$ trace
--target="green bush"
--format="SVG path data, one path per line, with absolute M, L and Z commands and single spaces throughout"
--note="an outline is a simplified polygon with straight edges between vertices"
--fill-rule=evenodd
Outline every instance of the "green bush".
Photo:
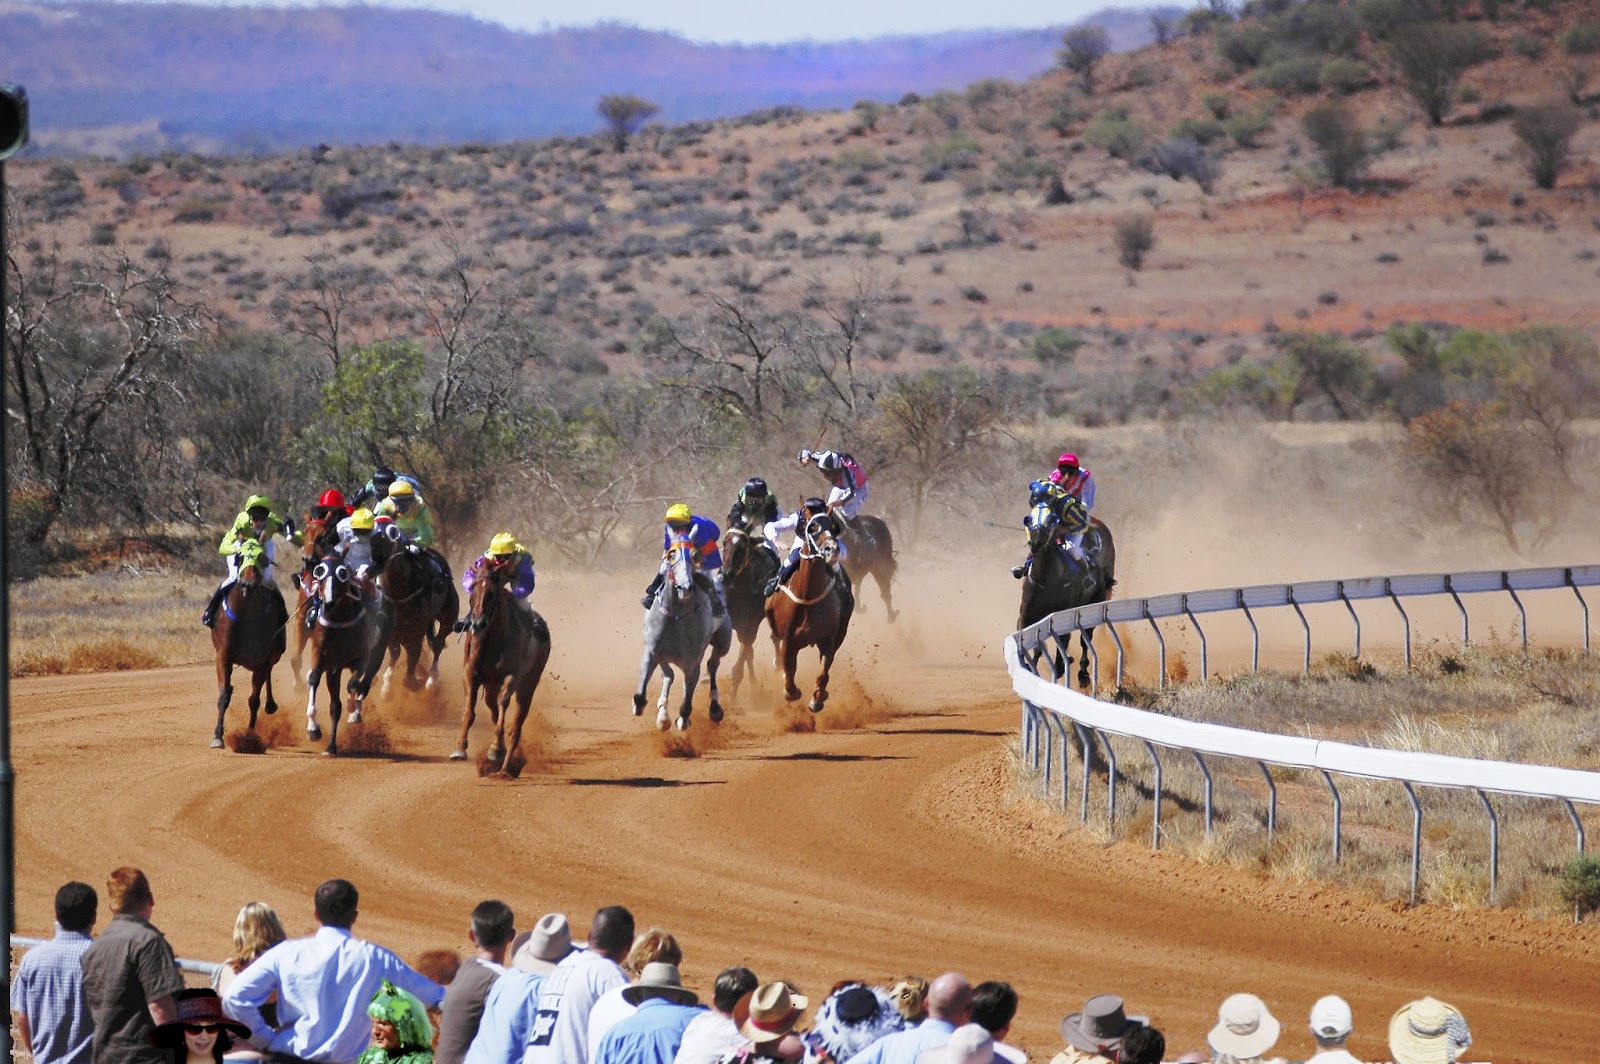
M 1261 23 L 1253 22 L 1239 25 L 1225 25 L 1218 28 L 1215 35 L 1216 52 L 1240 71 L 1259 66 L 1267 50 L 1273 43 L 1273 37 L 1269 29 Z
M 1310 110 L 1302 120 L 1303 131 L 1317 149 L 1322 170 L 1330 183 L 1342 187 L 1351 187 L 1357 182 L 1366 164 L 1369 153 L 1365 135 L 1352 111 L 1342 103 L 1326 102 Z
M 1208 145 L 1228 136 L 1227 126 L 1221 121 L 1211 117 L 1190 117 L 1181 120 L 1172 127 L 1171 134 L 1174 138 L 1186 138 L 1191 139 L 1203 145 Z
M 1385 40 L 1404 27 L 1433 19 L 1436 13 L 1430 0 L 1357 0 L 1355 7 L 1357 17 L 1362 26 L 1375 38 Z
M 1337 57 L 1324 62 L 1319 72 L 1319 83 L 1324 90 L 1343 95 L 1353 93 L 1374 83 L 1374 78 L 1370 67 L 1365 63 L 1352 58 Z
M 1141 270 L 1145 256 L 1155 245 L 1153 221 L 1148 213 L 1123 217 L 1115 225 L 1115 237 L 1120 263 L 1129 270 L 1136 271 Z
M 1224 125 L 1228 134 L 1239 147 L 1249 149 L 1257 147 L 1261 136 L 1272 126 L 1271 116 L 1259 111 L 1234 115 L 1225 120 Z
M 1562 36 L 1562 46 L 1569 55 L 1584 55 L 1600 53 L 1600 21 L 1589 21 L 1579 23 L 1569 28 Z
M 1205 94 L 1202 99 L 1203 105 L 1212 116 L 1220 121 L 1228 118 L 1232 110 L 1233 98 L 1230 93 L 1222 92 L 1214 92 Z
M 1557 885 L 1558 894 L 1563 902 L 1573 907 L 1575 919 L 1581 918 L 1582 914 L 1600 907 L 1600 857 L 1586 853 L 1574 856 L 1563 870 Z
M 1255 87 L 1264 88 L 1288 95 L 1301 95 L 1316 92 L 1320 86 L 1320 80 L 1323 61 L 1320 57 L 1312 55 L 1301 55 L 1278 60 L 1256 71 L 1250 78 L 1250 84 Z
M 1274 21 L 1279 30 L 1280 35 L 1297 43 L 1308 51 L 1328 55 L 1341 55 L 1353 52 L 1359 44 L 1361 26 L 1357 15 L 1347 7 L 1324 3 L 1320 4 L 1306 4 L 1292 9 Z
M 1560 98 L 1522 108 L 1512 121 L 1512 129 L 1528 156 L 1530 174 L 1539 188 L 1552 189 L 1567 161 L 1570 143 L 1582 123 L 1582 115 L 1569 101 Z
M 1046 127 L 1061 136 L 1067 136 L 1086 122 L 1090 116 L 1088 110 L 1083 107 L 1077 94 L 1067 90 L 1049 100 L 1050 112 L 1045 122 Z
M 1130 161 L 1137 160 L 1149 136 L 1144 128 L 1131 118 L 1127 108 L 1118 106 L 1102 110 L 1084 134 L 1086 141 L 1108 152 L 1112 157 Z
M 1040 363 L 1051 365 L 1069 362 L 1085 341 L 1079 334 L 1073 331 L 1056 327 L 1048 327 L 1033 336 L 1028 345 L 1028 354 Z
M 1525 33 L 1518 33 L 1513 36 L 1511 43 L 1512 50 L 1521 57 L 1532 60 L 1537 60 L 1543 56 L 1545 48 L 1545 41 L 1537 36 Z

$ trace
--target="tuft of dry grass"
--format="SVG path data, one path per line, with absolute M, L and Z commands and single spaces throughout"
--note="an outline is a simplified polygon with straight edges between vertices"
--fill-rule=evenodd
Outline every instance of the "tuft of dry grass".
M 213 653 L 208 631 L 199 624 L 199 614 L 215 585 L 215 577 L 174 573 L 155 577 L 125 572 L 109 572 L 78 576 L 43 577 L 12 585 L 11 677 L 153 668 L 210 661 Z M 136 646 L 124 637 L 131 629 L 141 633 Z

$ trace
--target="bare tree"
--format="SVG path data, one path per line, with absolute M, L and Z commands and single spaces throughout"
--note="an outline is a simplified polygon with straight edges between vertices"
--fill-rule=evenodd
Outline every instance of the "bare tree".
M 1486 52 L 1483 36 L 1476 28 L 1464 24 L 1440 21 L 1410 25 L 1397 30 L 1389 41 L 1389 50 L 1405 87 L 1422 109 L 1432 125 L 1440 125 L 1451 104 L 1456 83 L 1465 71 L 1485 58 Z
M 819 381 L 827 398 L 841 409 L 847 419 L 858 415 L 865 400 L 865 388 L 860 365 L 865 341 L 874 326 L 874 315 L 889 293 L 869 274 L 856 274 L 845 291 L 834 291 L 817 278 L 809 282 L 803 305 L 811 313 L 796 316 L 796 351 L 801 365 Z
M 1558 98 L 1521 108 L 1512 120 L 1512 128 L 1527 156 L 1531 175 L 1539 188 L 1552 189 L 1567 164 L 1571 140 L 1582 124 L 1582 113 L 1565 99 Z
M 625 152 L 629 138 L 650 118 L 659 113 L 660 108 L 655 104 L 636 96 L 628 94 L 616 94 L 603 96 L 597 106 L 597 111 L 606 122 L 613 149 L 618 153 Z
M 663 317 L 655 319 L 647 329 L 644 354 L 684 369 L 673 385 L 695 391 L 707 406 L 749 422 L 759 429 L 779 415 L 788 387 L 788 363 L 792 358 L 796 324 L 791 314 L 764 309 L 753 293 L 738 291 L 711 294 L 701 312 L 686 322 L 677 323 Z
M 377 286 L 383 282 L 382 275 L 371 268 L 342 261 L 329 249 L 322 249 L 307 257 L 307 272 L 288 281 L 287 292 L 274 300 L 271 309 L 276 321 L 286 331 L 303 337 L 328 360 L 328 373 L 336 373 L 347 350 L 353 345 L 363 342 L 363 331 L 370 327 Z
M 1099 25 L 1087 24 L 1068 29 L 1063 37 L 1063 47 L 1059 53 L 1061 65 L 1078 76 L 1085 92 L 1092 95 L 1095 87 L 1094 71 L 1101 59 L 1110 52 L 1110 40 L 1107 31 Z

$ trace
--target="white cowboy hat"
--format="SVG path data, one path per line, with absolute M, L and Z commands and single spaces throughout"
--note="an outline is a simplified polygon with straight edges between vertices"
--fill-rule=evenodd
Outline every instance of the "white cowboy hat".
M 1389 1045 L 1395 1064 L 1452 1064 L 1471 1043 L 1470 1031 L 1462 1014 L 1455 1007 L 1431 997 L 1424 997 L 1401 1007 L 1392 1017 L 1389 1028 Z
M 543 975 L 549 975 L 561 960 L 574 950 L 569 923 L 564 914 L 555 913 L 542 916 L 531 931 L 513 947 L 513 966 L 521 970 Z
M 650 962 L 642 969 L 638 981 L 623 988 L 621 995 L 627 1003 L 637 1006 L 649 997 L 663 997 L 682 1005 L 697 1005 L 699 999 L 695 993 L 684 988 L 677 965 L 665 962 Z

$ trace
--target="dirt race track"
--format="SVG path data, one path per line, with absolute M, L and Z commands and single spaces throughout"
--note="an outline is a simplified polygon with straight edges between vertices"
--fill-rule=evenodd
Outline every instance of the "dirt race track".
M 310 891 L 325 877 L 349 877 L 364 893 L 358 931 L 411 957 L 428 948 L 466 949 L 467 911 L 485 896 L 506 898 L 525 927 L 542 911 L 565 910 L 581 932 L 596 906 L 623 902 L 644 926 L 669 928 L 684 943 L 686 980 L 705 991 L 719 968 L 740 962 L 820 996 L 838 979 L 961 970 L 973 980 L 1009 979 L 1023 999 L 1013 1039 L 1044 1061 L 1061 1046 L 1055 1024 L 1092 993 L 1115 989 L 1169 1034 L 1169 1056 L 1202 1044 L 1220 998 L 1238 989 L 1259 992 L 1285 1025 L 1278 1051 L 1299 1060 L 1311 1051 L 1303 1020 L 1318 995 L 1341 992 L 1356 1009 L 1355 1053 L 1382 1059 L 1388 1014 L 1426 992 L 1462 1007 L 1476 1036 L 1470 1060 L 1565 1061 L 1600 1042 L 1600 934 L 1499 912 L 1403 911 L 1330 888 L 1270 881 L 1150 852 L 1140 840 L 1106 846 L 1013 791 L 1008 764 L 1018 716 L 996 645 L 1015 611 L 1013 587 L 918 596 L 905 586 L 901 622 L 889 629 L 876 595 L 835 671 L 835 697 L 813 733 L 807 721 L 746 690 L 718 733 L 700 718 L 690 737 L 699 757 L 672 756 L 646 720 L 627 714 L 638 654 L 638 588 L 560 577 L 543 581 L 536 598 L 554 631 L 555 654 L 529 732 L 535 760 L 517 782 L 479 780 L 471 765 L 446 761 L 458 723 L 459 679 L 450 671 L 437 698 L 374 698 L 364 724 L 341 732 L 379 751 L 332 761 L 304 739 L 304 694 L 279 667 L 280 713 L 262 728 L 275 748 L 260 757 L 208 750 L 215 690 L 210 667 L 13 681 L 19 931 L 48 933 L 51 895 L 69 877 L 101 885 L 110 867 L 136 862 L 152 876 L 157 922 L 183 957 L 224 958 L 235 913 L 246 900 L 269 901 L 293 935 L 312 929 Z M 480 718 L 472 754 L 488 741 Z M 229 732 L 243 721 L 237 695 Z

